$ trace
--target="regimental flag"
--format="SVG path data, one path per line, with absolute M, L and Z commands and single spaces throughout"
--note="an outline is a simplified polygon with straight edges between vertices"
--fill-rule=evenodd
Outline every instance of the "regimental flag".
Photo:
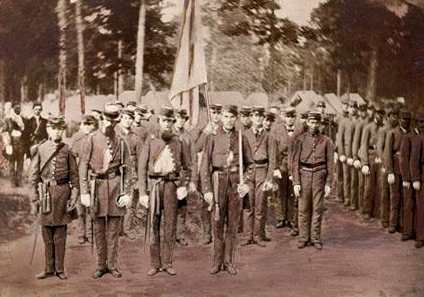
M 185 0 L 184 3 L 181 28 L 179 39 L 178 49 L 175 61 L 172 81 L 169 98 L 174 108 L 186 108 L 190 119 L 190 124 L 193 128 L 197 124 L 200 112 L 200 99 L 199 94 L 200 90 L 204 94 L 206 106 L 208 111 L 210 99 L 209 93 L 207 87 L 207 75 L 204 50 L 203 29 L 201 21 L 201 13 L 199 0 Z

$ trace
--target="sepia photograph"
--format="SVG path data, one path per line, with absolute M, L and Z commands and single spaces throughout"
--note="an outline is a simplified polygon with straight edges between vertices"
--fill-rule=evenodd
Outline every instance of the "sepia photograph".
M 361 297 L 424 297 L 424 0 L 0 0 L 0 297 Z

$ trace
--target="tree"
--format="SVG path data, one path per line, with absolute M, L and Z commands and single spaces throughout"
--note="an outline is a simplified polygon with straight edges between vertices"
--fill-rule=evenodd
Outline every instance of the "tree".
M 145 0 L 140 0 L 140 7 L 138 27 L 137 34 L 137 49 L 136 53 L 135 74 L 135 85 L 136 99 L 141 100 L 142 89 L 143 83 L 143 72 L 144 58 L 145 36 L 146 9 Z

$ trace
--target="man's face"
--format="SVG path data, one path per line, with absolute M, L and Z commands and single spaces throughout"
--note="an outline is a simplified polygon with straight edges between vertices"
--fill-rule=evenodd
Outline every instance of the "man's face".
M 286 125 L 292 127 L 290 126 L 294 126 L 296 118 L 297 117 L 293 116 L 289 115 L 291 116 L 287 116 L 285 122 L 286 120 Z
M 260 127 L 263 123 L 264 119 L 265 118 L 263 114 L 256 112 L 255 112 L 251 114 L 251 119 L 252 125 L 256 127 Z
M 410 121 L 412 121 L 408 118 L 401 118 L 400 121 L 400 126 L 405 129 L 408 129 L 410 126 Z
M 268 131 L 271 130 L 272 124 L 273 122 L 271 121 L 267 118 L 265 118 L 263 122 L 263 125 L 264 129 Z
M 220 120 L 221 116 L 221 112 L 217 110 L 211 110 L 211 119 L 213 123 L 218 124 Z
M 141 113 L 137 112 L 135 112 L 134 117 L 134 122 L 137 123 L 141 123 L 142 119 L 143 119 L 143 115 Z
M 416 120 L 416 125 L 417 129 L 421 132 L 424 131 L 424 121 L 418 120 Z
M 223 127 L 227 130 L 232 130 L 234 129 L 237 118 L 237 116 L 232 113 L 227 111 L 223 111 L 221 118 L 222 124 L 223 122 Z
M 374 110 L 372 109 L 367 109 L 367 114 L 369 118 L 372 118 L 374 115 Z
M 86 135 L 87 135 L 94 131 L 96 127 L 95 126 L 93 123 L 82 122 L 80 127 L 81 131 Z
M 120 125 L 126 129 L 130 129 L 134 121 L 133 117 L 127 114 L 122 114 L 120 121 Z
M 42 111 L 42 107 L 37 105 L 38 106 L 35 106 L 33 110 L 35 115 L 38 116 L 40 115 Z
M 349 106 L 348 111 L 351 116 L 353 116 L 357 115 L 357 108 L 353 106 Z
M 116 121 L 112 120 L 112 119 L 105 117 L 103 117 L 102 122 L 102 131 L 104 134 L 108 134 L 112 132 L 116 125 Z
M 342 103 L 342 111 L 344 112 L 348 112 L 349 105 L 346 103 Z
M 383 114 L 379 112 L 377 114 L 376 112 L 374 118 L 377 124 L 381 124 L 383 121 Z
M 64 128 L 55 126 L 47 126 L 47 132 L 50 140 L 54 142 L 60 142 L 62 138 L 62 133 L 63 135 Z
M 14 107 L 14 111 L 16 115 L 20 115 L 21 112 L 21 108 L 19 107 Z
M 315 134 L 319 132 L 319 129 L 321 125 L 321 122 L 315 119 L 308 119 L 307 122 L 309 129 L 309 131 L 313 134 Z
M 183 129 L 188 119 L 187 117 L 182 116 L 178 114 L 175 117 L 175 121 L 174 125 L 176 129 Z
M 317 106 L 317 110 L 322 114 L 326 113 L 325 112 L 325 107 L 323 106 L 319 106 L 318 108 Z
M 249 126 L 252 122 L 252 121 L 249 115 L 241 114 L 240 116 L 240 120 L 243 126 Z
M 169 117 L 160 116 L 159 119 L 159 124 L 161 132 L 171 132 L 172 125 L 174 124 L 174 119 Z
M 389 123 L 391 127 L 395 127 L 399 124 L 399 120 L 397 115 L 393 114 L 392 113 L 389 117 Z

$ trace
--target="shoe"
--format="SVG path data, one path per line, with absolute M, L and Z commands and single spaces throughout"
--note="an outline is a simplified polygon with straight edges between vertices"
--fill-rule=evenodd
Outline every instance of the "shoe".
M 175 270 L 173 268 L 169 267 L 168 268 L 164 268 L 163 271 L 167 273 L 167 274 L 171 276 L 175 276 L 177 274 Z
M 275 228 L 279 229 L 284 227 L 284 221 L 281 220 L 277 222 L 275 226 Z
M 38 279 L 44 279 L 55 276 L 55 273 L 53 272 L 46 272 L 45 271 L 41 272 L 42 273 L 36 275 L 35 277 Z
M 149 270 L 147 274 L 149 276 L 153 276 L 160 272 L 160 269 L 156 268 L 153 268 Z
M 344 204 L 344 206 L 349 206 L 350 205 L 350 201 L 345 201 Z
M 258 240 L 255 240 L 252 242 L 260 247 L 266 247 L 266 243 L 261 239 L 256 239 Z
M 253 243 L 253 240 L 249 239 L 244 239 L 246 240 L 243 240 L 240 242 L 240 246 L 245 246 L 249 245 Z
M 411 238 L 410 235 L 406 234 L 402 234 L 401 239 L 401 241 L 407 241 Z
M 184 239 L 186 238 L 180 238 L 176 240 L 178 241 L 177 242 L 182 246 L 187 246 L 188 244 L 188 242 Z
M 370 214 L 366 214 L 362 217 L 366 220 L 370 220 L 371 218 Z
M 351 211 L 355 211 L 356 209 L 356 207 L 354 206 L 350 206 L 349 210 Z
M 323 246 L 322 243 L 318 242 L 314 242 L 316 243 L 313 243 L 314 248 L 318 250 L 322 250 Z
M 105 273 L 106 275 L 106 271 L 104 270 L 98 269 L 93 273 L 92 278 L 95 279 L 101 278 Z
M 237 271 L 231 263 L 227 263 L 226 265 L 225 263 L 225 267 L 224 265 L 226 271 L 231 275 L 236 275 L 237 273 Z
M 210 274 L 214 275 L 220 272 L 221 270 L 221 265 L 213 265 L 210 271 Z
M 299 241 L 297 245 L 297 248 L 300 249 L 305 248 L 307 246 L 307 242 L 303 241 Z
M 270 238 L 265 235 L 263 235 L 261 239 L 262 241 L 267 242 L 271 242 L 271 238 Z
M 116 278 L 120 278 L 122 277 L 122 273 L 117 269 L 111 269 L 113 270 L 109 270 L 109 272 L 112 276 Z
M 87 240 L 87 242 L 91 244 L 92 242 L 93 244 L 93 239 L 90 237 L 88 237 Z
M 421 248 L 424 246 L 424 241 L 418 240 L 415 242 L 415 248 L 418 248 L 416 249 Z
M 80 244 L 84 244 L 86 241 L 86 237 L 82 236 L 79 236 L 78 239 L 78 243 Z
M 64 280 L 68 279 L 67 275 L 63 272 L 59 272 L 61 273 L 56 273 L 56 275 L 59 279 Z
M 298 236 L 299 233 L 298 230 L 291 230 L 290 234 L 293 238 L 294 237 Z
M 209 245 L 212 241 L 211 236 L 204 236 L 201 242 L 203 246 L 204 245 Z
M 388 228 L 388 232 L 391 233 L 395 233 L 396 232 L 396 228 L 391 226 L 391 227 Z

